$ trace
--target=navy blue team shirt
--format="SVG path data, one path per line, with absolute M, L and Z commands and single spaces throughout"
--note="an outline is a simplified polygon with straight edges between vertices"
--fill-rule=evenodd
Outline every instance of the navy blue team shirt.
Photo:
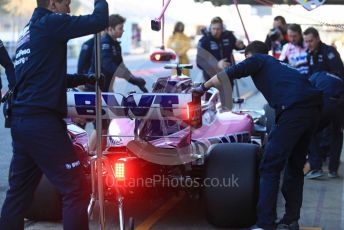
M 310 76 L 309 80 L 313 86 L 314 86 L 318 89 L 320 89 L 323 93 L 323 99 L 324 105 L 326 105 L 331 102 L 331 98 L 339 98 L 344 95 L 344 83 L 343 79 L 337 76 L 330 73 L 324 71 L 320 71 Z
M 318 72 L 325 71 L 336 75 L 344 79 L 344 68 L 343 63 L 338 52 L 337 51 L 334 47 L 327 45 L 321 42 L 317 50 L 311 52 L 308 50 L 307 60 L 309 65 L 309 76 L 313 74 Z
M 231 31 L 226 30 L 222 32 L 220 39 L 215 39 L 209 32 L 202 37 L 199 41 L 198 45 L 197 60 L 196 58 L 197 65 L 203 72 L 206 79 L 208 79 L 217 73 L 217 63 L 222 59 L 226 58 L 228 62 L 232 62 L 232 55 L 233 49 L 237 49 L 236 44 L 237 39 Z
M 83 16 L 72 16 L 65 14 L 53 13 L 47 9 L 38 7 L 34 11 L 30 21 L 23 31 L 18 41 L 15 62 L 15 70 L 16 80 L 23 78 L 25 79 L 19 88 L 13 104 L 13 116 L 28 116 L 42 114 L 50 114 L 65 117 L 67 112 L 66 99 L 67 77 L 67 40 L 99 32 L 108 26 L 108 3 L 104 0 L 95 0 L 95 8 L 92 14 Z
M 221 81 L 221 77 L 228 77 L 231 79 L 237 79 L 248 76 L 251 76 L 254 83 L 257 88 L 263 95 L 271 107 L 273 107 L 277 112 L 281 112 L 283 110 L 298 107 L 302 107 L 321 106 L 322 102 L 321 101 L 322 95 L 321 91 L 312 86 L 308 80 L 308 79 L 303 76 L 294 68 L 285 63 L 281 62 L 273 57 L 265 54 L 255 54 L 236 65 L 229 67 L 219 74 Z
M 119 41 L 112 39 L 108 33 L 105 33 L 101 39 L 101 58 L 102 62 L 101 71 L 105 77 L 103 85 L 101 86 L 101 90 L 104 92 L 112 91 L 110 89 L 111 82 L 113 78 L 114 74 L 119 77 L 128 80 L 132 75 L 123 62 L 122 51 L 121 46 Z M 92 62 L 90 72 L 95 74 L 95 54 L 93 51 L 93 55 Z M 93 85 L 87 85 L 88 90 L 93 91 L 95 89 Z

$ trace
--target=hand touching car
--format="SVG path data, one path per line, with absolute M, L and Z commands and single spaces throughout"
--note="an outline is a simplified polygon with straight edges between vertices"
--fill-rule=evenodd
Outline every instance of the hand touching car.
M 138 87 L 139 87 L 142 92 L 147 93 L 148 91 L 146 87 L 145 88 L 146 82 L 143 78 L 139 77 L 131 76 L 128 81 L 130 83 L 137 86 Z

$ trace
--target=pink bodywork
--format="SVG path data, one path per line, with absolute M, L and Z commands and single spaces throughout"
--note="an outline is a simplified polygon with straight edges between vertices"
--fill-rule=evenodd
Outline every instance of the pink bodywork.
M 203 115 L 203 125 L 201 128 L 197 129 L 191 131 L 191 139 L 203 142 L 210 139 L 215 138 L 219 138 L 231 136 L 234 136 L 238 134 L 246 134 L 251 135 L 253 126 L 253 121 L 251 117 L 247 114 L 242 113 L 226 112 L 221 113 L 217 113 L 213 115 Z M 134 128 L 135 122 L 132 120 L 124 118 L 112 120 L 109 130 L 110 139 L 109 144 L 111 146 L 126 146 L 128 142 L 134 139 Z M 160 138 L 156 140 L 150 142 L 154 145 L 158 147 L 167 148 L 173 146 L 178 146 L 183 138 L 190 133 L 190 129 L 188 128 L 168 136 Z M 180 137 L 178 138 L 170 138 L 172 137 Z
M 252 132 L 254 124 L 250 115 L 243 113 L 229 112 L 231 111 L 221 112 L 215 108 L 220 101 L 219 92 L 215 90 L 209 90 L 206 95 L 203 96 L 202 105 L 202 127 L 193 130 L 189 127 L 178 130 L 153 140 L 149 140 L 150 143 L 157 147 L 164 148 L 175 148 L 184 147 L 191 144 L 191 142 L 199 142 L 204 144 L 208 147 L 213 144 L 219 139 L 218 143 L 225 142 L 249 142 Z M 128 142 L 134 139 L 134 133 L 135 121 L 125 118 L 111 120 L 112 121 L 109 128 L 109 133 L 110 137 L 108 143 L 109 146 L 126 146 Z M 159 78 L 153 88 L 153 92 L 158 93 L 189 93 L 193 85 L 191 78 L 184 76 L 169 76 L 171 77 Z M 165 129 L 165 127 L 160 128 Z

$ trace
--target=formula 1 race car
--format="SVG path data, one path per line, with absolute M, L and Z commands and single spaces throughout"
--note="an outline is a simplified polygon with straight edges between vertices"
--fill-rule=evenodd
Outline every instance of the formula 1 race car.
M 232 112 L 221 107 L 221 98 L 232 98 L 231 93 L 221 92 L 212 87 L 202 98 L 192 95 L 191 90 L 194 85 L 191 78 L 180 73 L 183 68 L 192 68 L 192 65 L 171 64 L 166 67 L 177 69 L 177 75 L 160 78 L 154 84 L 152 93 L 139 94 L 133 93 L 126 96 L 114 93 L 102 93 L 103 108 L 102 119 L 112 119 L 108 132 L 107 147 L 103 153 L 103 167 L 104 195 L 106 200 L 113 201 L 127 199 L 136 195 L 164 192 L 169 189 L 190 190 L 199 194 L 205 203 L 208 221 L 216 226 L 223 227 L 247 227 L 255 223 L 255 210 L 258 192 L 258 175 L 257 168 L 260 150 L 266 138 L 266 130 L 264 124 L 264 115 L 259 111 Z M 58 193 L 52 189 L 45 178 L 38 187 L 33 204 L 26 216 L 31 219 L 61 219 L 61 203 Z M 94 183 L 95 174 L 99 173 L 95 167 L 93 157 L 87 150 L 87 133 L 73 124 L 68 124 L 68 131 L 73 142 L 77 153 L 85 169 L 85 173 Z M 68 92 L 69 117 L 94 118 L 95 114 L 95 93 Z M 93 185 L 92 190 L 97 190 Z M 92 199 L 91 206 L 95 203 Z

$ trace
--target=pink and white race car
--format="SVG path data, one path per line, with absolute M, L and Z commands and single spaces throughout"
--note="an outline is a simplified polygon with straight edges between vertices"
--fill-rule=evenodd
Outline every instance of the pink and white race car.
M 221 98 L 229 98 L 232 102 L 231 90 L 220 93 L 215 87 L 211 89 L 200 99 L 190 93 L 194 84 L 190 78 L 181 74 L 181 68 L 192 68 L 192 65 L 176 65 L 166 67 L 177 69 L 178 75 L 160 78 L 154 84 L 152 93 L 140 94 L 134 93 L 127 96 L 114 93 L 103 93 L 102 98 L 103 108 L 102 119 L 112 119 L 108 132 L 108 143 L 103 155 L 104 168 L 103 173 L 105 200 L 115 200 L 119 198 L 129 198 L 144 191 L 148 194 L 174 189 L 189 190 L 200 194 L 205 203 L 209 221 L 216 226 L 225 227 L 247 227 L 255 223 L 255 210 L 257 199 L 258 175 L 257 170 L 260 148 L 264 142 L 266 130 L 263 124 L 259 124 L 263 119 L 263 114 L 254 111 L 234 112 L 221 107 Z M 95 93 L 68 92 L 69 113 L 70 117 L 87 118 L 95 118 Z M 91 156 L 87 151 L 84 138 L 85 132 L 70 124 L 68 128 L 75 146 L 85 167 L 85 173 L 91 177 L 90 171 L 97 173 Z M 40 207 L 39 196 L 34 202 L 35 208 L 31 208 L 28 217 L 38 219 L 42 217 L 37 211 Z M 93 170 L 86 170 L 90 164 Z M 47 207 L 47 200 L 43 205 Z M 37 189 L 42 189 L 43 185 Z

